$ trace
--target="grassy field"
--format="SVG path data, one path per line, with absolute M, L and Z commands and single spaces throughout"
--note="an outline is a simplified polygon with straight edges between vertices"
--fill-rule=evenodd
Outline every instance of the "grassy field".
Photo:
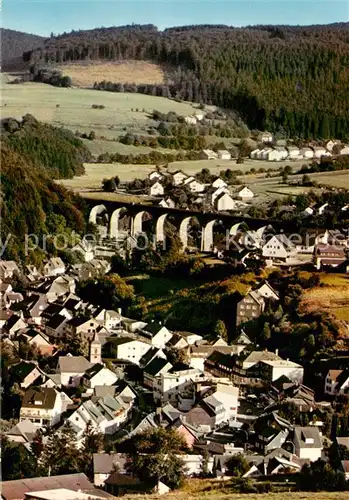
M 349 276 L 338 274 L 333 274 L 321 273 L 320 277 L 321 281 L 320 286 L 309 289 L 304 292 L 302 302 L 302 311 L 325 311 L 334 315 L 339 320 L 349 322 Z
M 63 74 L 71 77 L 74 86 L 85 87 L 93 86 L 94 82 L 100 82 L 104 80 L 116 83 L 133 83 L 138 84 L 142 83 L 151 84 L 161 84 L 165 82 L 164 73 L 160 66 L 151 62 L 141 61 L 129 60 L 124 62 L 115 61 L 111 62 L 102 62 L 98 63 L 82 62 L 67 64 L 63 64 L 58 67 L 63 70 Z
M 97 135 L 112 138 L 118 137 L 121 133 L 125 133 L 125 127 L 128 131 L 141 132 L 154 123 L 147 116 L 155 109 L 164 112 L 174 111 L 178 114 L 184 116 L 188 114 L 193 114 L 196 108 L 192 103 L 178 102 L 160 97 L 129 93 L 113 93 L 86 89 L 70 88 L 60 88 L 38 83 L 10 84 L 4 83 L 7 76 L 1 78 L 2 83 L 1 88 L 2 95 L 1 110 L 2 117 L 11 117 L 20 118 L 27 113 L 31 113 L 38 119 L 58 126 L 62 125 L 74 131 L 88 132 L 94 130 Z M 105 109 L 92 109 L 92 104 L 104 105 Z

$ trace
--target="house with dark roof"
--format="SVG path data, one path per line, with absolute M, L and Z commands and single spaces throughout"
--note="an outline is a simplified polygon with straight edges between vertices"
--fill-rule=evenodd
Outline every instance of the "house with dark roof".
M 43 388 L 35 387 L 27 390 L 24 394 L 20 411 L 20 422 L 28 420 L 39 427 L 51 427 L 60 421 L 63 410 L 63 400 L 60 393 L 53 388 Z
M 168 362 L 168 360 L 161 357 L 156 357 L 143 369 L 144 385 L 147 387 L 153 389 L 156 378 L 160 376 L 162 373 L 166 373 L 172 368 L 172 364 Z
M 166 357 L 162 349 L 159 349 L 155 347 L 150 347 L 141 358 L 139 361 L 139 364 L 140 368 L 143 368 L 152 361 L 155 357 L 159 357 L 165 359 L 166 359 Z
M 117 375 L 114 372 L 107 368 L 102 364 L 97 363 L 88 368 L 82 377 L 81 381 L 83 385 L 92 391 L 96 386 L 110 386 L 114 384 L 118 379 Z
M 84 316 L 73 318 L 66 322 L 64 330 L 67 334 L 76 335 L 80 335 L 84 338 L 89 341 L 93 340 L 94 336 L 98 331 L 100 327 L 99 323 L 95 319 Z
M 8 334 L 9 338 L 13 339 L 18 331 L 24 328 L 26 328 L 27 325 L 23 319 L 19 316 L 15 314 L 13 314 L 13 315 L 9 317 L 3 326 L 3 331 Z
M 321 436 L 318 428 L 314 426 L 310 426 L 304 427 L 296 426 L 294 429 L 294 434 L 293 441 L 295 448 L 295 453 L 299 458 L 303 459 L 307 459 L 311 461 L 315 461 L 321 458 L 322 454 L 323 446 Z
M 151 349 L 151 345 L 149 341 L 142 341 L 143 337 L 137 338 L 120 336 L 121 337 L 111 337 L 108 342 L 105 348 L 110 350 L 112 357 L 119 360 L 123 360 L 131 362 L 134 364 L 138 365 L 143 356 Z
M 172 334 L 165 326 L 160 323 L 154 321 L 147 324 L 144 328 L 139 334 L 146 337 L 150 342 L 152 346 L 162 349 L 166 346 L 167 342 L 172 338 Z
M 22 389 L 26 389 L 34 383 L 38 383 L 43 375 L 43 373 L 37 364 L 33 362 L 21 361 L 10 368 L 11 383 L 18 383 Z
M 93 465 L 94 481 L 94 485 L 99 487 L 103 487 L 105 482 L 114 471 L 116 470 L 120 473 L 124 474 L 127 461 L 127 456 L 121 453 L 107 454 L 109 453 L 93 453 Z
M 345 249 L 340 247 L 337 245 L 328 245 L 321 244 L 315 246 L 314 253 L 314 263 L 317 269 L 319 270 L 323 268 L 336 268 L 340 266 L 346 262 L 347 258 L 345 253 Z
M 332 396 L 348 394 L 349 392 L 349 369 L 341 370 L 331 369 L 327 374 L 325 381 L 325 386 L 324 390 L 325 394 L 331 395 Z
M 61 338 L 65 331 L 65 327 L 66 323 L 70 320 L 65 316 L 60 314 L 56 314 L 46 319 L 44 329 L 45 327 L 45 332 L 49 337 L 53 339 L 57 339 Z

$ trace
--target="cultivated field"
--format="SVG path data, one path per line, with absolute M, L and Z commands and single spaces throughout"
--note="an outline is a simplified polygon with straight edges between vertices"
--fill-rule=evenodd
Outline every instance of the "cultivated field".
M 93 86 L 94 82 L 100 82 L 104 80 L 114 82 L 112 83 L 159 84 L 164 83 L 165 79 L 164 73 L 160 66 L 151 62 L 141 61 L 129 60 L 127 61 L 100 62 L 95 63 L 91 62 L 80 62 L 68 64 L 63 64 L 58 66 L 63 72 L 63 74 L 71 77 L 74 86 L 85 87 L 89 87 Z
M 10 84 L 5 83 L 6 75 L 2 79 L 1 93 L 2 91 L 1 112 L 2 117 L 11 117 L 20 118 L 27 113 L 33 114 L 38 120 L 60 126 L 64 126 L 74 131 L 87 132 L 94 130 L 98 136 L 104 136 L 110 139 L 116 138 L 126 131 L 142 133 L 150 126 L 156 124 L 147 116 L 155 109 L 165 113 L 173 111 L 182 116 L 194 113 L 196 108 L 192 103 L 178 102 L 166 98 L 130 93 L 113 93 L 88 89 L 68 88 L 60 88 L 38 83 Z M 92 109 L 92 104 L 103 105 L 105 109 Z

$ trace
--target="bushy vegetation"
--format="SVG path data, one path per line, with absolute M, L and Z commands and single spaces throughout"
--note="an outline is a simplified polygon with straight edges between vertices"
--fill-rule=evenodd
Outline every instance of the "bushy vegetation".
M 1 242 L 8 242 L 1 258 L 20 260 L 24 261 L 26 257 L 25 252 L 25 234 L 36 234 L 39 238 L 42 249 L 44 235 L 52 235 L 47 240 L 47 250 L 49 254 L 57 254 L 51 240 L 56 234 L 67 235 L 68 242 L 73 230 L 78 233 L 84 230 L 85 225 L 82 200 L 78 199 L 70 192 L 50 179 L 40 164 L 36 163 L 36 156 L 31 154 L 23 155 L 13 149 L 5 138 L 1 146 L 1 191 L 2 197 L 0 202 L 1 216 Z M 44 253 L 38 250 L 29 253 L 28 258 L 40 263 L 44 257 Z
M 21 154 L 36 166 L 44 171 L 52 178 L 70 178 L 76 175 L 80 175 L 84 173 L 83 162 L 91 160 L 91 154 L 86 146 L 71 131 L 39 122 L 32 115 L 26 114 L 21 121 L 10 118 L 3 119 L 1 123 L 2 140 L 6 144 L 15 152 Z
M 66 61 L 107 59 L 112 60 L 128 59 L 151 60 L 172 67 L 171 83 L 166 86 L 143 87 L 145 92 L 202 103 L 213 103 L 223 108 L 236 109 L 251 128 L 283 131 L 291 136 L 326 138 L 330 137 L 347 138 L 349 131 L 347 111 L 349 105 L 346 87 L 349 49 L 347 35 L 347 25 L 343 23 L 327 26 L 292 27 L 288 26 L 259 26 L 243 28 L 232 28 L 225 26 L 192 26 L 172 28 L 159 32 L 154 25 L 116 28 L 104 28 L 81 32 L 72 32 L 46 41 L 44 47 L 25 54 L 25 59 L 34 64 L 40 61 Z M 142 90 L 137 87 L 134 91 Z

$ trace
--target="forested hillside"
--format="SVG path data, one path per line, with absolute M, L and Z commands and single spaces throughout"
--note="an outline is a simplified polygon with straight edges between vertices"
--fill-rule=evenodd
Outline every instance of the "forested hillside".
M 46 124 L 38 122 L 32 115 L 28 114 L 23 117 L 22 121 L 18 121 L 12 118 L 7 118 L 2 120 L 0 128 L 3 142 L 9 145 L 13 151 L 19 153 L 25 157 L 52 178 L 70 178 L 76 175 L 80 175 L 84 173 L 83 162 L 87 161 L 91 159 L 91 154 L 85 145 L 71 131 Z
M 19 63 L 23 61 L 22 56 L 24 52 L 33 49 L 43 44 L 45 40 L 43 37 L 4 28 L 0 28 L 1 50 L 1 56 L 3 71 L 6 71 L 18 69 Z
M 52 181 L 42 168 L 35 163 L 35 159 L 31 160 L 29 155 L 24 156 L 13 150 L 6 142 L 2 141 L 1 146 L 1 178 L 0 189 L 1 237 L 2 245 L 8 244 L 1 258 L 21 260 L 25 259 L 25 234 L 32 234 L 37 235 L 41 246 L 43 235 L 48 234 L 54 235 L 59 234 L 69 236 L 73 230 L 77 232 L 84 230 L 84 218 L 81 210 L 82 202 L 66 189 Z M 44 258 L 44 252 L 37 251 L 30 254 L 29 260 L 36 263 L 40 263 L 40 259 Z M 55 249 L 51 246 L 48 240 L 48 253 L 55 253 Z
M 243 28 L 232 28 L 224 26 L 190 26 L 173 28 L 160 32 L 153 25 L 116 28 L 103 28 L 94 30 L 74 32 L 46 40 L 42 48 L 25 52 L 24 59 L 32 64 L 54 61 L 58 63 L 86 60 L 119 60 L 128 59 L 149 60 L 165 65 L 170 75 L 168 85 L 158 89 L 142 87 L 141 91 L 155 93 L 197 102 L 210 103 L 239 111 L 250 128 L 265 129 L 272 131 L 282 130 L 291 136 L 323 138 L 334 137 L 347 139 L 349 135 L 349 95 L 347 88 L 349 69 L 349 24 L 341 23 L 332 25 L 301 27 L 279 26 L 259 26 Z M 120 87 L 109 85 L 104 82 L 103 88 L 120 91 Z

